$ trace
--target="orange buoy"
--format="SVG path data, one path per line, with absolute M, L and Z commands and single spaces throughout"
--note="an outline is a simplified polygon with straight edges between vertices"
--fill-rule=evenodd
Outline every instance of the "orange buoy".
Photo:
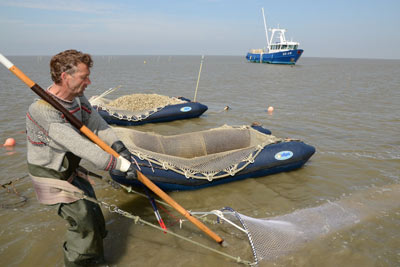
M 274 110 L 275 109 L 271 106 L 269 106 L 267 110 L 269 112 L 267 113 L 272 113 Z
M 5 146 L 10 147 L 15 146 L 16 142 L 14 138 L 7 138 L 4 144 L 2 145 Z

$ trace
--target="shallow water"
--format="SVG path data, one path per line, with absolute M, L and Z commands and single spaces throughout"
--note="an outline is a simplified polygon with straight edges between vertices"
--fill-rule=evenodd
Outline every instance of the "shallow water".
M 247 63 L 243 57 L 217 56 L 205 56 L 196 101 L 208 105 L 209 109 L 201 118 L 168 123 L 143 125 L 135 129 L 166 134 L 174 134 L 213 128 L 224 124 L 247 125 L 257 120 L 279 137 L 297 138 L 316 147 L 317 152 L 303 168 L 295 171 L 247 180 L 195 191 L 169 193 L 173 198 L 185 208 L 196 211 L 208 211 L 228 206 L 249 217 L 264 218 L 288 214 L 300 209 L 319 206 L 352 194 L 366 192 L 372 187 L 392 186 L 400 183 L 400 109 L 400 60 L 301 58 L 295 67 Z M 61 248 L 65 232 L 65 222 L 57 216 L 54 208 L 37 204 L 29 178 L 16 179 L 26 175 L 25 115 L 27 107 L 36 97 L 26 86 L 4 68 L 0 68 L 0 112 L 0 141 L 13 136 L 18 143 L 12 151 L 0 147 L 0 166 L 3 171 L 0 180 L 3 185 L 11 181 L 20 197 L 13 193 L 10 185 L 0 189 L 0 266 L 63 266 L 63 258 Z M 272 262 L 262 262 L 268 266 L 331 266 L 360 264 L 364 266 L 400 266 L 400 243 L 398 233 L 400 218 L 400 201 L 392 196 L 387 198 L 388 208 L 384 216 L 377 216 L 350 226 L 331 235 L 312 240 L 292 253 Z M 123 86 L 108 96 L 112 98 L 133 93 L 152 93 L 193 98 L 200 64 L 200 56 L 95 56 L 90 85 L 85 93 L 88 97 L 99 94 L 112 87 Z M 233 261 L 165 234 L 146 226 L 136 225 L 128 219 L 104 210 L 109 234 L 105 241 L 106 257 L 111 266 L 233 266 Z M 233 228 L 210 225 L 229 242 L 228 248 L 219 248 L 208 238 L 185 222 L 181 230 L 173 217 L 161 209 L 162 216 L 172 230 L 229 254 L 252 261 L 252 255 L 245 236 Z M 156 223 L 151 207 L 146 199 L 114 188 L 104 181 L 97 180 L 96 190 L 98 198 Z M 48 66 L 49 57 L 10 57 L 11 61 L 42 87 L 50 85 Z M 268 105 L 276 108 L 272 114 L 267 114 Z M 228 111 L 224 111 L 225 106 L 231 107 Z M 175 218 L 179 215 L 169 211 Z M 108 178 L 107 173 L 99 172 Z

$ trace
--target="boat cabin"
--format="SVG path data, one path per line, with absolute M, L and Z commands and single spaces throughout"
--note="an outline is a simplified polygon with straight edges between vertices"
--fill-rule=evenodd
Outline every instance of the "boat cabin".
M 271 53 L 291 50 L 295 50 L 298 48 L 299 44 L 298 42 L 288 41 L 286 40 L 285 35 L 286 29 L 274 28 L 270 29 L 271 33 L 272 31 L 270 41 L 266 50 Z

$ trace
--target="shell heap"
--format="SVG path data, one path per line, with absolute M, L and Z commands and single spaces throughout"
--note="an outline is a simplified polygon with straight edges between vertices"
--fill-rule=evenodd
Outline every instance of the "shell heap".
M 126 95 L 118 98 L 110 102 L 107 106 L 115 107 L 121 109 L 132 111 L 147 110 L 165 106 L 169 105 L 180 104 L 186 102 L 176 98 L 155 94 L 132 94 L 130 95 Z

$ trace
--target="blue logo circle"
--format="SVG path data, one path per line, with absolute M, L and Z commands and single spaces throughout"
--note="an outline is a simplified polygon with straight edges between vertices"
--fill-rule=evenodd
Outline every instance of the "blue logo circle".
M 282 151 L 280 152 L 275 154 L 275 159 L 280 160 L 285 160 L 289 159 L 293 156 L 293 152 L 289 151 Z
M 192 110 L 192 108 L 188 106 L 184 106 L 186 107 L 183 107 L 179 110 L 182 112 L 187 112 Z

